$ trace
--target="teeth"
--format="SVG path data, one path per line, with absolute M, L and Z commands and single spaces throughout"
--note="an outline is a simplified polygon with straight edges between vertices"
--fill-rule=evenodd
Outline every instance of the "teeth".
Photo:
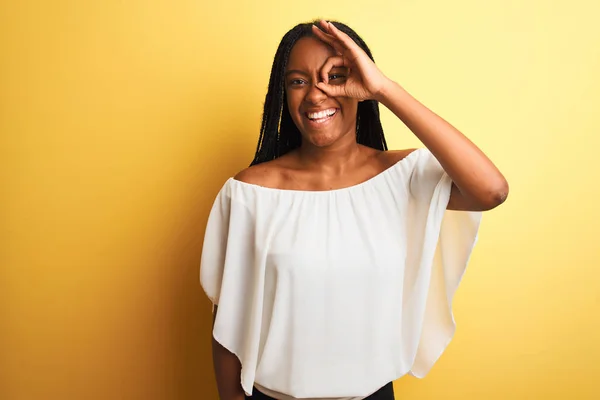
M 336 110 L 332 108 L 332 109 L 322 111 L 315 113 L 307 113 L 309 119 L 320 119 L 332 116 L 335 112 Z

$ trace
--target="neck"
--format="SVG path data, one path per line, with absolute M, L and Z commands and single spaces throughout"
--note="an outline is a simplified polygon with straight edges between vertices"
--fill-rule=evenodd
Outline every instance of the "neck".
M 319 147 L 309 144 L 303 143 L 298 152 L 298 158 L 300 163 L 311 169 L 318 170 L 324 173 L 341 174 L 345 172 L 348 166 L 354 165 L 358 157 L 362 152 L 360 146 L 353 137 L 353 141 L 346 141 L 325 147 Z

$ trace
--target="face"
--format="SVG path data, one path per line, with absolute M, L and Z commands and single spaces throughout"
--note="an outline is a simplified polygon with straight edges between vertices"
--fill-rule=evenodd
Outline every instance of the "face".
M 331 145 L 343 138 L 355 141 L 357 108 L 358 100 L 342 97 L 330 97 L 314 85 L 321 80 L 321 70 L 328 58 L 336 55 L 335 51 L 328 45 L 313 37 L 305 37 L 298 40 L 291 51 L 286 69 L 285 84 L 288 108 L 292 119 L 301 133 L 304 145 L 323 147 Z M 345 68 L 334 68 L 329 71 L 329 84 L 340 84 L 344 82 L 347 72 Z

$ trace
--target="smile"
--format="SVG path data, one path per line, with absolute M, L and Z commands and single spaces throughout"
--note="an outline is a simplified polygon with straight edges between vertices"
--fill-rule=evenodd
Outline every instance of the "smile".
M 339 109 L 333 108 L 329 108 L 331 109 L 323 110 L 324 111 L 305 113 L 304 115 L 311 123 L 316 124 L 322 124 L 327 122 L 333 118 L 337 113 Z

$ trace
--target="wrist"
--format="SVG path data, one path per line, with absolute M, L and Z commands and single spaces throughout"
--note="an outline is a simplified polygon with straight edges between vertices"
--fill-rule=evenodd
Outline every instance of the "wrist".
M 386 80 L 380 91 L 374 96 L 374 100 L 378 102 L 387 107 L 392 99 L 400 88 L 399 84 L 392 80 L 386 77 Z

